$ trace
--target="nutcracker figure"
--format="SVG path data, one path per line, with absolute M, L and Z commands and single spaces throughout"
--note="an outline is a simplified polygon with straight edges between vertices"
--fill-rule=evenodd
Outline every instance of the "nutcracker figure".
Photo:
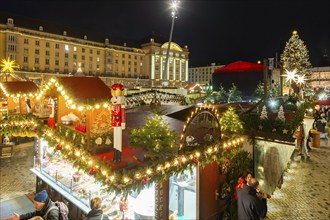
M 111 111 L 112 119 L 113 135 L 114 139 L 113 137 L 114 156 L 113 163 L 119 163 L 121 162 L 122 142 L 122 130 L 124 130 L 126 126 L 126 119 L 125 104 L 124 89 L 123 85 L 119 84 L 113 84 L 111 88 L 111 92 L 112 96 L 111 100 L 112 104 Z
M 50 109 L 50 114 L 48 120 L 48 126 L 52 128 L 56 127 L 55 126 L 55 104 L 54 99 L 50 98 L 49 98 L 48 102 L 48 106 Z

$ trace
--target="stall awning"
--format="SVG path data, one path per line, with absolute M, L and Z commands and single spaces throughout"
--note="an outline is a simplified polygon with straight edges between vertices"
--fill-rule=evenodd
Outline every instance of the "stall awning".
M 250 72 L 261 71 L 263 70 L 263 66 L 262 64 L 258 64 L 242 61 L 239 61 L 232 63 L 219 68 L 214 71 L 214 73 L 221 73 L 238 72 Z
M 36 84 L 34 82 L 30 81 L 13 81 L 9 82 L 2 82 L 1 85 L 1 89 L 6 91 L 9 94 L 29 94 L 29 93 L 33 94 L 38 92 L 38 88 Z

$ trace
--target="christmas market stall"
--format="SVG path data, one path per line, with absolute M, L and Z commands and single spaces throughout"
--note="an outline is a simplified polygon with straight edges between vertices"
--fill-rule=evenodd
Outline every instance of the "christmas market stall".
M 251 159 L 247 153 L 242 151 L 240 147 L 244 141 L 240 134 L 243 128 L 234 111 L 230 109 L 222 114 L 213 106 L 196 107 L 192 106 L 142 106 L 126 111 L 126 118 L 119 112 L 125 112 L 123 100 L 123 87 L 119 84 L 115 84 L 111 88 L 105 87 L 101 80 L 91 77 L 66 77 L 49 80 L 40 90 L 39 99 L 46 99 L 49 104 L 50 114 L 46 123 L 37 123 L 31 129 L 39 139 L 39 150 L 34 166 L 31 170 L 37 177 L 37 193 L 42 189 L 47 189 L 52 199 L 66 201 L 70 210 L 70 219 L 81 219 L 90 211 L 89 200 L 97 195 L 103 199 L 103 212 L 113 219 L 218 219 L 223 213 L 238 177 L 247 167 Z M 5 127 L 9 123 L 3 122 L 0 127 Z M 118 141 L 118 129 L 122 140 Z M 123 145 L 118 147 L 118 143 Z
M 7 129 L 2 129 L 2 137 L 0 143 L 9 144 L 11 145 L 11 152 L 14 145 L 22 141 L 28 141 L 30 136 L 31 138 L 34 134 L 34 132 L 31 132 L 34 126 L 35 121 L 30 116 L 36 112 L 36 104 L 37 102 L 36 97 L 39 90 L 37 86 L 33 82 L 27 81 L 11 81 L 9 82 L 1 82 L 0 87 L 1 103 L 0 120 L 5 119 L 11 121 L 11 125 L 5 128 Z M 16 121 L 14 118 L 20 115 L 25 115 L 26 118 L 31 118 L 30 123 L 24 120 L 25 121 Z M 19 130 L 11 130 L 15 123 L 22 123 Z M 31 129 L 25 129 L 29 127 Z M 28 126 L 31 125 L 31 127 Z
M 4 82 L 0 83 L 0 87 L 2 92 L 1 99 L 1 114 L 6 115 L 9 113 L 26 114 L 35 112 L 36 96 L 39 90 L 37 86 L 33 82 L 29 81 L 12 81 L 10 82 Z

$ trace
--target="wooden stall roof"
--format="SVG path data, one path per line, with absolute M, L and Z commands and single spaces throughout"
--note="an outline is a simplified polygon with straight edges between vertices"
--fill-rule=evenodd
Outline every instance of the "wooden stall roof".
M 36 84 L 34 82 L 30 81 L 13 81 L 9 82 L 3 82 L 1 83 L 5 90 L 10 94 L 17 94 L 21 93 L 23 94 L 34 93 L 38 92 L 38 88 Z M 1 91 L 1 96 L 3 93 L 3 91 Z
M 82 102 L 86 102 L 88 100 L 100 100 L 104 99 L 111 98 L 111 91 L 110 89 L 100 78 L 96 77 L 59 77 L 57 79 L 60 84 L 62 84 L 65 90 L 69 91 L 70 94 L 77 99 Z

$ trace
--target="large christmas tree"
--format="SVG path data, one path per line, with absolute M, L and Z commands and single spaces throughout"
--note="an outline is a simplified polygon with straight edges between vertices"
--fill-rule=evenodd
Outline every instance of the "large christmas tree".
M 309 59 L 308 51 L 304 43 L 299 37 L 297 31 L 293 31 L 293 33 L 290 39 L 286 43 L 285 49 L 281 55 L 281 62 L 285 70 L 292 71 L 296 70 L 298 75 L 301 76 L 305 75 L 308 76 L 310 68 L 312 67 L 310 62 Z

